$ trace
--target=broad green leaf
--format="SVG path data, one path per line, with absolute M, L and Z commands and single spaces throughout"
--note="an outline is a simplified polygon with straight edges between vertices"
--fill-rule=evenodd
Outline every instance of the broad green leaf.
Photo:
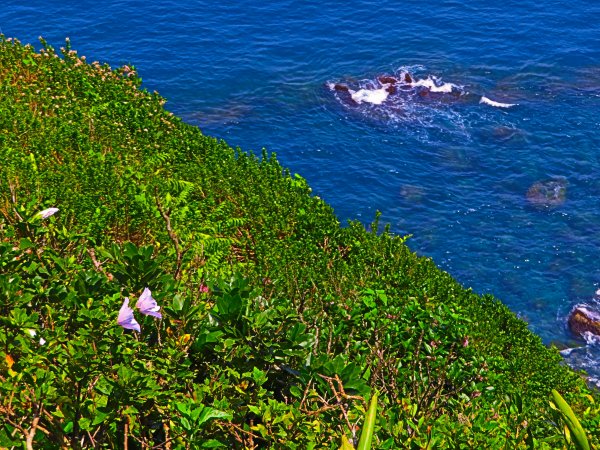
M 220 419 L 229 419 L 232 417 L 230 413 L 226 413 L 226 412 L 207 407 L 205 407 L 197 421 L 196 425 L 199 426 L 211 419 L 217 418 Z
M 361 432 L 361 436 L 356 450 L 370 450 L 371 448 L 372 440 L 376 418 L 377 408 L 377 392 L 374 392 L 371 399 L 369 408 L 367 412 L 365 422 L 363 428 Z
M 591 450 L 584 430 L 571 408 L 561 395 L 554 389 L 552 391 L 552 396 L 555 403 L 558 407 L 567 426 L 570 432 L 572 440 L 577 450 Z

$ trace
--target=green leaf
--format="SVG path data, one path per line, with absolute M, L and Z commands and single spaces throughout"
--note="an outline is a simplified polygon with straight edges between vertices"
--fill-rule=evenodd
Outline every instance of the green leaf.
M 290 394 L 295 397 L 297 398 L 301 398 L 303 394 L 302 390 L 297 387 L 297 386 L 294 385 L 290 387 Z
M 567 426 L 571 434 L 573 442 L 577 450 L 591 450 L 584 430 L 571 408 L 561 395 L 554 389 L 552 391 L 552 396 L 555 403 L 558 407 Z
M 74 424 L 73 423 L 72 421 L 68 421 L 63 428 L 63 431 L 66 433 L 70 433 L 73 429 Z
M 233 319 L 237 317 L 241 313 L 242 307 L 242 297 L 238 294 L 228 295 L 230 294 L 224 294 L 223 296 L 217 297 L 216 302 L 217 309 L 220 316 L 226 319 Z
M 248 410 L 254 414 L 258 415 L 256 416 L 262 416 L 261 411 L 260 407 L 259 407 L 255 405 L 248 405 Z
M 181 417 L 180 420 L 182 427 L 187 431 L 191 431 L 192 429 L 192 427 L 189 421 L 186 417 Z
M 354 446 L 353 446 L 345 435 L 342 435 L 342 443 L 340 449 L 341 450 L 354 450 Z
M 374 431 L 374 427 L 376 419 L 377 407 L 377 393 L 375 392 L 372 396 L 369 408 L 367 412 L 366 418 L 358 445 L 356 450 L 371 450 L 372 439 Z
M 109 413 L 102 412 L 101 410 L 97 410 L 96 413 L 96 414 L 93 420 L 92 425 L 93 426 L 97 425 L 103 422 L 109 415 Z
M 177 402 L 176 404 L 175 402 L 175 407 L 183 414 L 186 416 L 189 416 L 190 414 L 190 408 L 188 403 L 181 402 Z
M 218 342 L 220 338 L 224 333 L 218 329 L 217 331 L 209 332 L 199 335 L 193 345 L 192 348 L 193 351 L 200 351 L 206 344 Z
M 228 446 L 215 439 L 211 439 L 206 441 L 201 444 L 201 448 L 219 448 L 226 447 Z
M 209 407 L 205 407 L 200 416 L 196 425 L 199 426 L 211 419 L 231 419 L 232 415 L 223 411 L 217 410 Z
M 20 250 L 26 250 L 30 248 L 35 248 L 35 245 L 30 239 L 26 238 L 22 238 L 20 241 L 19 246 Z
M 191 410 L 191 414 L 190 415 L 193 421 L 195 422 L 199 419 L 198 418 L 202 413 L 205 408 L 205 406 L 201 404 L 198 404 L 198 407 L 195 408 Z
M 266 382 L 267 378 L 266 373 L 262 371 L 256 367 L 254 367 L 252 373 L 252 378 L 257 385 L 260 386 Z

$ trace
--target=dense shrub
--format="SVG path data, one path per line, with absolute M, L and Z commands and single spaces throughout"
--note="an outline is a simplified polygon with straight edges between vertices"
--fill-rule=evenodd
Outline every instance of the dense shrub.
M 372 394 L 379 392 L 374 444 L 378 448 L 558 448 L 566 445 L 561 417 L 550 405 L 550 391 L 557 388 L 570 402 L 595 446 L 600 432 L 598 399 L 579 375 L 562 364 L 557 350 L 547 348 L 499 300 L 467 291 L 431 261 L 411 253 L 403 239 L 372 223 L 369 232 L 358 222 L 341 228 L 331 208 L 313 194 L 303 178 L 282 168 L 273 154 L 257 157 L 206 136 L 166 111 L 161 96 L 144 91 L 134 68 L 89 64 L 68 46 L 58 54 L 45 43 L 40 53 L 15 41 L 0 41 L 0 287 L 0 448 L 27 443 L 30 448 L 150 447 L 183 448 L 340 448 L 342 435 L 356 439 Z M 122 328 L 117 322 L 126 297 L 132 307 L 147 287 L 160 308 L 161 319 L 144 315 L 135 307 L 125 324 L 139 321 L 140 332 Z M 49 207 L 60 208 L 52 217 L 36 214 Z

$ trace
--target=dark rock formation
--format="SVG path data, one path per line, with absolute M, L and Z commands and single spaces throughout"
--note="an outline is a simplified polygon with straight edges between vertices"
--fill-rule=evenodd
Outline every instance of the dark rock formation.
M 539 181 L 532 185 L 527 192 L 526 197 L 530 204 L 536 207 L 549 207 L 561 205 L 566 199 L 567 180 L 564 178 L 556 178 L 554 179 Z
M 600 311 L 586 304 L 579 304 L 571 312 L 568 321 L 569 328 L 575 335 L 584 337 L 585 333 L 590 333 L 596 336 L 600 337 Z

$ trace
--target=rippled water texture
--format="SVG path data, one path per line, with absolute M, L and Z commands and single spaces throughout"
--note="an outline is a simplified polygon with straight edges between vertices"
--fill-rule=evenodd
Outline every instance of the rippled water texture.
M 167 107 L 205 132 L 249 151 L 274 150 L 283 164 L 307 178 L 314 191 L 332 205 L 342 221 L 355 218 L 369 224 L 378 209 L 396 233 L 414 235 L 408 242 L 413 250 L 431 257 L 460 282 L 480 293 L 493 293 L 524 319 L 546 341 L 570 346 L 587 344 L 572 337 L 565 326 L 567 313 L 577 303 L 591 299 L 600 283 L 600 182 L 598 161 L 600 153 L 600 3 L 521 0 L 467 2 L 449 1 L 414 2 L 400 6 L 367 0 L 332 5 L 316 2 L 209 2 L 160 0 L 62 3 L 54 1 L 7 2 L 0 10 L 0 26 L 4 34 L 34 44 L 40 34 L 58 48 L 69 35 L 74 47 L 91 60 L 136 65 L 148 90 L 157 90 L 169 100 Z M 599 376 L 600 346 L 592 343 L 567 355 L 569 362 Z M 408 71 L 422 86 L 405 86 L 391 96 L 366 92 L 384 88 L 378 76 L 398 76 Z M 331 85 L 342 83 L 355 92 L 364 90 L 353 104 Z M 451 84 L 451 92 L 430 92 Z

